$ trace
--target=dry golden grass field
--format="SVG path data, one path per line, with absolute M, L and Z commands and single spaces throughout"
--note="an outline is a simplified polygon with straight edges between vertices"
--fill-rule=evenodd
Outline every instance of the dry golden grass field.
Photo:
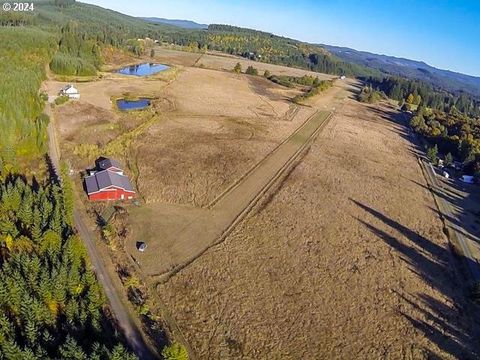
M 201 359 L 417 359 L 446 358 L 472 359 L 478 357 L 478 320 L 459 288 L 462 279 L 457 272 L 430 195 L 409 144 L 402 136 L 404 129 L 394 121 L 397 112 L 388 106 L 368 106 L 347 98 L 344 104 L 302 161 L 270 198 L 244 221 L 223 243 L 211 249 L 167 282 L 158 286 L 158 291 Z
M 241 64 L 243 71 L 250 65 L 256 68 L 261 76 L 267 70 L 276 75 L 300 76 L 309 75 L 319 77 L 320 80 L 328 80 L 335 76 L 305 70 L 277 65 L 258 62 L 240 57 L 216 52 L 209 52 L 205 54 L 195 53 L 186 53 L 181 51 L 168 49 L 161 47 L 155 47 L 156 59 L 167 64 L 177 64 L 185 66 L 191 66 L 202 67 L 218 70 L 231 71 L 237 63 Z
M 60 136 L 63 157 L 77 170 L 85 169 L 94 159 L 74 151 L 81 145 L 90 144 L 128 165 L 127 169 L 143 202 L 141 207 L 128 206 L 126 252 L 134 256 L 144 277 L 155 289 L 200 359 L 478 359 L 479 321 L 462 291 L 462 278 L 451 255 L 435 206 L 396 110 L 386 103 L 367 105 L 354 100 L 359 84 L 353 81 L 335 81 L 335 86 L 301 106 L 290 101 L 300 90 L 283 88 L 263 78 L 229 72 L 239 60 L 244 68 L 251 62 L 217 54 L 192 54 L 157 47 L 155 60 L 174 66 L 169 74 L 145 78 L 127 78 L 111 74 L 97 81 L 78 85 L 83 98 L 54 108 L 56 128 Z M 253 180 L 266 181 L 286 163 L 299 145 L 310 144 L 268 189 L 244 219 L 222 236 L 240 210 L 233 205 L 248 202 L 257 190 Z M 122 113 L 114 109 L 110 99 L 125 94 L 154 96 L 152 108 L 144 112 Z M 302 76 L 309 72 L 254 62 L 255 67 L 275 73 Z M 290 138 L 297 129 L 333 111 L 331 120 Z M 246 192 L 227 197 L 231 204 L 215 200 L 235 183 Z M 134 248 L 138 239 L 150 243 L 146 252 L 141 254 Z M 49 94 L 56 91 L 63 83 L 47 82 Z M 172 277 L 158 277 L 184 263 Z M 332 77 L 318 74 L 323 80 Z M 219 238 L 225 240 L 212 246 Z

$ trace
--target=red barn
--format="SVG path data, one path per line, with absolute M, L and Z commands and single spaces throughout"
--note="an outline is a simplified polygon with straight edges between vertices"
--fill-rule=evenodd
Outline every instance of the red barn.
M 129 179 L 123 173 L 123 171 L 119 163 L 113 160 L 107 159 L 101 159 L 97 161 L 97 169 L 91 172 L 91 175 L 85 178 L 85 185 L 89 200 L 93 201 L 116 200 L 123 200 L 132 199 L 135 197 L 135 193 Z

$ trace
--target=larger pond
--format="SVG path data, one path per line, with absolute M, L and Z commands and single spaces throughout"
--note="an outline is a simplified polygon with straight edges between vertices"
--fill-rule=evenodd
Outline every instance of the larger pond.
M 137 100 L 134 100 L 118 99 L 116 102 L 118 109 L 125 111 L 132 110 L 139 110 L 144 109 L 150 106 L 150 100 L 145 98 L 141 98 Z
M 141 64 L 131 65 L 127 67 L 121 69 L 116 72 L 126 75 L 141 76 L 147 76 L 152 75 L 165 70 L 169 69 L 169 66 L 163 64 L 147 63 Z

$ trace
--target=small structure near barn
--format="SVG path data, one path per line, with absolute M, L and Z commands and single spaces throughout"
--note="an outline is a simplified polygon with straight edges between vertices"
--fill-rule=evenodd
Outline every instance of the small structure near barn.
M 147 246 L 147 244 L 145 242 L 141 241 L 137 241 L 136 246 L 138 250 L 138 251 L 143 252 L 146 250 Z
M 59 94 L 61 96 L 67 96 L 71 99 L 80 99 L 80 95 L 78 89 L 77 89 L 71 84 L 69 84 L 60 89 Z
M 135 192 L 130 181 L 127 176 L 125 176 L 121 165 L 116 160 L 105 158 L 101 158 L 96 161 L 96 168 L 90 171 L 90 175 L 85 178 L 85 188 L 90 201 L 118 200 L 129 200 L 135 198 Z

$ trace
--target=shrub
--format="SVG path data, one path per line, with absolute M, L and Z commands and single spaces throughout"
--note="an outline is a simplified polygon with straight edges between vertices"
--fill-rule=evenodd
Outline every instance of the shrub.
M 236 73 L 241 73 L 242 68 L 240 63 L 237 63 L 234 68 L 233 71 Z
M 63 95 L 58 97 L 57 97 L 54 102 L 56 106 L 57 105 L 61 105 L 69 101 L 69 97 L 65 95 Z
M 188 360 L 189 358 L 186 348 L 182 345 L 175 342 L 170 345 L 165 347 L 162 352 L 162 357 L 163 355 L 164 360 Z
M 444 161 L 444 165 L 447 166 L 447 167 L 452 165 L 453 163 L 453 157 L 451 153 L 449 152 L 445 157 Z
M 322 92 L 333 86 L 333 81 L 318 81 L 316 86 L 312 86 L 308 92 L 302 95 L 297 95 L 292 101 L 295 103 L 300 103 L 305 100 Z
M 434 164 L 436 164 L 438 160 L 438 148 L 436 144 L 435 146 L 431 147 L 428 148 L 427 153 L 426 155 L 430 162 L 431 162 Z
M 246 74 L 250 75 L 254 75 L 254 76 L 258 75 L 258 70 L 252 66 L 250 64 L 246 70 Z

